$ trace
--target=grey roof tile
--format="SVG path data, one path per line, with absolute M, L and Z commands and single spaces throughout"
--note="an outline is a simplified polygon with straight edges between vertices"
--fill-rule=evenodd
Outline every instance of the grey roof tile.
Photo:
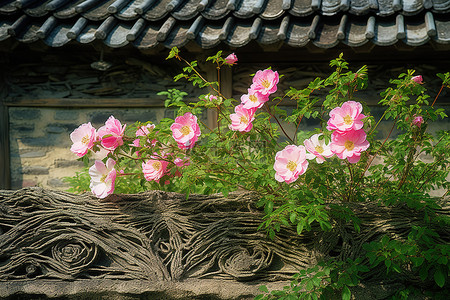
M 370 35 L 367 34 L 368 26 L 368 18 L 354 18 L 347 21 L 346 28 L 346 33 L 345 37 L 342 42 L 352 47 L 358 47 L 366 44 L 369 40 Z
M 76 10 L 76 6 L 79 4 L 83 3 L 85 0 L 78 0 L 74 1 L 71 1 L 66 4 L 67 5 L 62 6 L 56 10 L 53 14 L 56 18 L 63 19 L 70 18 L 76 16 L 77 16 L 78 12 Z
M 337 45 L 339 41 L 337 37 L 339 27 L 340 23 L 340 20 L 336 18 L 332 18 L 322 17 L 322 20 L 318 24 L 314 32 L 316 36 L 314 40 L 312 40 L 313 44 L 320 48 L 331 48 Z
M 436 42 L 446 44 L 450 44 L 450 22 L 449 18 L 443 17 L 442 17 L 438 15 L 434 17 L 434 21 L 436 26 L 437 35 L 433 38 Z
M 121 20 L 133 20 L 137 19 L 140 15 L 136 12 L 136 8 L 137 8 L 141 5 L 143 0 L 134 0 L 136 1 L 131 1 L 129 2 L 125 5 L 118 11 L 114 14 L 114 16 Z
M 376 0 L 351 0 L 351 5 L 349 9 L 349 13 L 357 15 L 365 15 L 369 13 L 372 7 L 374 7 L 378 6 L 378 4 Z
M 394 1 L 396 0 L 377 0 L 378 4 L 378 11 L 375 13 L 379 16 L 389 16 L 395 13 L 396 10 L 394 10 Z
M 203 0 L 188 0 L 181 4 L 172 12 L 172 16 L 179 20 L 186 20 L 195 19 L 196 16 L 205 8 L 207 1 Z M 201 5 L 202 3 L 203 1 L 203 5 Z
M 383 22 L 376 22 L 374 31 L 375 35 L 373 39 L 372 40 L 374 44 L 382 46 L 386 46 L 395 44 L 397 41 L 397 32 L 398 34 L 396 19 L 395 21 L 395 17 L 391 17 Z
M 187 44 L 189 41 L 187 38 L 186 34 L 189 29 L 191 25 L 190 23 L 186 22 L 182 23 L 179 23 L 174 26 L 166 40 L 164 41 L 164 45 L 169 48 L 172 47 L 181 47 Z
M 85 44 L 90 43 L 96 39 L 95 37 L 95 33 L 97 29 L 97 26 L 92 24 L 88 24 L 90 25 L 86 25 L 80 33 L 76 38 L 77 41 L 83 44 Z
M 43 40 L 48 46 L 53 47 L 60 47 L 64 45 L 70 41 L 70 40 L 67 36 L 67 34 L 71 28 L 71 27 L 66 24 L 62 24 L 64 25 L 58 25 L 52 29 L 52 30 L 48 35 L 47 34 Z
M 24 12 L 28 15 L 32 17 L 41 17 L 47 15 L 46 4 L 51 1 L 49 0 L 45 1 L 39 1 L 31 3 L 31 5 L 26 7 L 24 10 Z
M 293 47 L 302 47 L 309 43 L 311 37 L 312 31 L 311 30 L 312 18 L 306 18 L 308 19 L 296 20 L 290 21 L 288 27 L 286 36 L 286 40 L 285 40 L 287 44 Z
M 265 0 L 236 0 L 240 3 L 236 6 L 235 12 L 234 10 L 233 14 L 235 17 L 244 19 L 253 17 L 254 15 L 258 14 L 262 11 L 263 7 L 265 4 Z
M 157 21 L 162 19 L 167 16 L 170 12 L 166 9 L 167 5 L 172 1 L 170 0 L 158 0 L 141 16 L 145 19 L 149 21 Z
M 258 43 L 263 44 L 261 45 L 266 45 L 275 43 L 279 41 L 278 35 L 280 26 L 279 22 L 268 22 L 268 23 L 262 26 L 261 25 L 260 31 L 257 38 Z
M 301 17 L 310 15 L 314 12 L 315 8 L 314 10 L 311 4 L 313 0 L 293 0 L 293 3 L 289 12 L 291 15 Z
M 122 47 L 128 44 L 129 42 L 126 37 L 132 27 L 130 23 L 121 23 L 116 25 L 112 28 L 110 32 L 104 40 L 105 44 L 109 46 L 109 47 L 116 48 Z
M 284 0 L 270 0 L 272 1 L 267 1 L 266 5 L 260 15 L 261 19 L 272 20 L 277 19 L 281 17 L 284 14 L 285 10 L 283 7 L 283 4 Z
M 39 39 L 52 47 L 59 47 L 73 40 L 83 44 L 99 40 L 109 47 L 116 48 L 130 44 L 141 49 L 160 47 L 182 46 L 192 42 L 205 49 L 224 44 L 234 47 L 243 47 L 253 40 L 262 45 L 281 43 L 294 47 L 303 47 L 309 44 L 322 48 L 331 48 L 340 43 L 353 47 L 359 47 L 368 43 L 383 46 L 404 43 L 410 46 L 419 46 L 427 43 L 431 40 L 437 43 L 450 45 L 450 0 L 74 0 L 37 0 L 29 2 L 0 1 L 0 41 L 14 38 L 21 42 L 30 43 Z
M 15 0 L 10 0 L 2 2 L 2 6 L 0 8 L 0 13 L 5 14 L 11 14 L 17 11 L 17 7 L 14 4 Z
M 133 45 L 139 49 L 145 49 L 152 48 L 158 45 L 160 43 L 157 39 L 157 35 L 159 31 L 162 24 L 156 23 L 146 23 L 146 25 L 141 34 L 133 41 Z
M 201 13 L 206 19 L 213 20 L 218 20 L 223 18 L 228 15 L 231 10 L 234 9 L 234 5 L 229 5 L 229 0 L 211 0 L 209 4 Z
M 208 49 L 217 46 L 222 40 L 221 41 L 221 36 L 223 25 L 222 23 L 217 23 L 216 22 L 206 25 L 201 29 L 196 38 L 196 42 L 204 49 Z
M 403 14 L 406 15 L 414 15 L 423 10 L 424 8 L 424 1 L 426 0 L 406 0 L 408 1 L 403 1 Z
M 450 0 L 433 0 L 433 10 L 437 12 L 443 12 L 441 13 L 449 12 L 450 10 Z
M 407 44 L 413 46 L 419 46 L 424 44 L 430 40 L 430 37 L 427 32 L 427 28 L 425 23 L 424 20 L 412 20 L 414 21 L 405 22 L 405 32 L 406 36 L 405 36 Z
M 230 31 L 225 42 L 229 45 L 233 47 L 240 47 L 244 46 L 250 42 L 250 33 L 253 23 L 251 20 L 240 20 L 239 22 L 237 21 L 231 26 Z
M 92 21 L 97 21 L 106 19 L 107 17 L 111 15 L 112 14 L 108 11 L 108 7 L 116 0 L 107 0 L 109 1 L 105 1 L 97 3 L 81 14 L 84 17 Z
M 9 32 L 8 34 L 8 29 L 10 28 L 13 23 L 13 22 L 9 20 L 4 20 L 6 21 L 0 21 L 0 41 L 2 41 L 8 39 L 10 36 Z
M 321 9 L 323 15 L 332 15 L 340 11 L 341 9 L 341 5 L 343 5 L 349 1 L 347 0 L 322 0 Z

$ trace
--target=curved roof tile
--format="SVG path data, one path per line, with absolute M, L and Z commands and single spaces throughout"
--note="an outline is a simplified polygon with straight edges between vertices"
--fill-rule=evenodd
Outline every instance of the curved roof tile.
M 222 43 L 234 47 L 243 47 L 251 41 L 264 45 L 283 43 L 293 47 L 303 47 L 310 43 L 320 48 L 331 48 L 340 43 L 353 47 L 358 47 L 370 43 L 381 46 L 393 45 L 400 41 L 410 46 L 420 46 L 430 41 L 450 45 L 450 0 L 74 0 L 38 0 L 26 2 L 21 6 L 18 1 L 0 1 L 0 41 L 15 39 L 20 42 L 29 43 L 39 40 L 52 47 L 60 47 L 72 40 L 85 44 L 100 39 L 107 47 L 117 48 L 130 44 L 140 49 L 163 47 L 183 46 L 190 42 L 204 49 L 215 47 Z

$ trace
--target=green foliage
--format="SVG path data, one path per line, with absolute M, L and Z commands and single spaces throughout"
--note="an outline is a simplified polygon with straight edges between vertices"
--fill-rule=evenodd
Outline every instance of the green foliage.
M 415 71 L 409 70 L 390 81 L 390 86 L 382 93 L 379 104 L 386 109 L 378 121 L 364 104 L 364 127 L 370 146 L 357 163 L 352 163 L 333 157 L 322 163 L 310 159 L 307 171 L 291 184 L 275 180 L 274 156 L 287 145 L 299 145 L 316 133 L 322 133 L 321 139 L 328 143 L 331 139 L 331 132 L 326 128 L 330 111 L 347 101 L 354 100 L 358 92 L 367 87 L 367 66 L 353 72 L 341 55 L 329 63 L 333 70 L 327 78 L 315 78 L 305 89 L 289 88 L 282 97 L 277 97 L 257 111 L 252 130 L 245 132 L 229 130 L 230 118 L 237 101 L 222 95 L 219 83 L 206 80 L 197 61 L 187 62 L 174 47 L 168 57 L 180 60 L 187 66 L 173 79 L 190 81 L 194 86 L 209 88 L 197 101 L 189 104 L 185 100 L 186 93 L 173 89 L 158 94 L 166 97 L 165 106 L 178 108 L 177 116 L 189 112 L 198 115 L 212 109 L 217 115 L 217 124 L 212 128 L 206 124 L 200 123 L 202 135 L 193 149 L 180 150 L 174 141 L 170 127 L 174 121 L 168 118 L 161 120 L 147 135 L 138 137 L 140 147 L 130 146 L 136 131 L 148 123 L 127 126 L 126 143 L 108 156 L 117 161 L 116 168 L 123 171 L 117 178 L 116 192 L 131 193 L 152 189 L 180 192 L 188 195 L 192 193 L 227 193 L 238 190 L 252 191 L 260 198 L 256 205 L 265 211 L 265 215 L 259 228 L 266 231 L 269 238 L 274 240 L 283 227 L 293 227 L 300 236 L 306 231 L 331 229 L 338 224 L 351 224 L 357 233 L 363 225 L 350 208 L 350 203 L 371 201 L 383 206 L 399 206 L 423 215 L 425 225 L 412 227 L 407 239 L 402 240 L 394 236 L 385 236 L 364 245 L 365 255 L 343 261 L 331 259 L 320 262 L 317 266 L 300 271 L 282 291 L 269 291 L 264 285 L 260 289 L 263 293 L 255 299 L 351 299 L 351 288 L 359 284 L 363 275 L 379 268 L 388 276 L 401 275 L 433 286 L 434 297 L 445 293 L 448 285 L 449 255 L 448 237 L 440 237 L 437 232 L 450 224 L 449 218 L 438 213 L 448 194 L 450 184 L 447 180 L 450 157 L 450 132 L 442 131 L 432 134 L 427 131 L 429 123 L 448 117 L 443 110 L 434 106 L 443 88 L 450 86 L 450 73 L 438 74 L 443 82 L 441 90 L 432 102 L 424 86 L 413 81 Z M 157 182 L 145 180 L 137 167 L 151 156 L 168 162 L 170 171 Z M 281 119 L 298 129 L 302 121 L 310 118 L 319 120 L 321 125 L 312 132 L 296 131 L 288 134 L 280 123 Z M 74 193 L 89 190 L 88 174 L 83 172 L 68 180 Z M 387 138 L 381 141 L 375 138 L 378 125 L 385 119 L 393 123 Z M 215 55 L 207 58 L 206 62 L 214 65 L 219 73 L 225 62 L 220 51 Z M 395 294 L 393 299 L 404 299 L 421 290 L 412 286 Z M 278 105 L 284 98 L 296 104 L 290 115 Z M 179 167 L 172 162 L 176 159 L 189 159 L 191 165 Z M 431 197 L 429 192 L 442 188 L 446 193 L 441 197 Z M 395 139 L 389 138 L 396 127 L 400 133 Z M 418 158 L 425 155 L 429 158 L 425 161 Z

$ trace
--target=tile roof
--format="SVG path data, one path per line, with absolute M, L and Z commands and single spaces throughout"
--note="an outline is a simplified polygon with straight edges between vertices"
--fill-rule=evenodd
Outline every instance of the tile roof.
M 410 46 L 419 46 L 432 41 L 433 44 L 450 44 L 450 0 L 72 0 L 2 0 L 0 4 L 0 40 L 15 39 L 20 42 L 29 43 L 39 40 L 52 47 L 60 47 L 72 41 L 85 44 L 100 40 L 109 47 L 118 48 L 130 44 L 140 49 L 147 49 L 162 45 L 168 48 L 175 46 L 181 47 L 192 41 L 205 50 L 223 43 L 231 47 L 242 47 L 253 40 L 262 45 L 282 43 L 295 47 L 301 47 L 312 44 L 320 48 L 332 48 L 340 43 L 355 47 L 370 43 L 381 46 L 393 45 L 400 41 Z

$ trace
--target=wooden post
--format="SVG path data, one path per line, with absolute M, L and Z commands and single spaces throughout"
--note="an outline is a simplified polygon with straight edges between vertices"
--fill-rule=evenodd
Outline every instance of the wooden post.
M 4 82 L 0 82 L 0 90 L 2 91 L 0 94 L 0 189 L 8 189 L 11 187 L 10 180 L 10 169 L 9 146 L 9 127 L 8 108 L 3 104 L 3 100 L 5 95 L 5 86 Z
M 206 68 L 207 78 L 210 81 L 219 81 L 221 89 L 221 92 L 224 97 L 228 98 L 232 97 L 232 69 L 227 66 L 223 66 L 220 71 L 220 78 L 218 78 L 218 74 L 217 69 L 213 66 L 209 64 Z M 217 127 L 217 123 L 218 115 L 217 111 L 210 109 L 207 111 L 208 125 L 211 129 Z M 215 93 L 211 88 L 210 90 L 211 93 Z

